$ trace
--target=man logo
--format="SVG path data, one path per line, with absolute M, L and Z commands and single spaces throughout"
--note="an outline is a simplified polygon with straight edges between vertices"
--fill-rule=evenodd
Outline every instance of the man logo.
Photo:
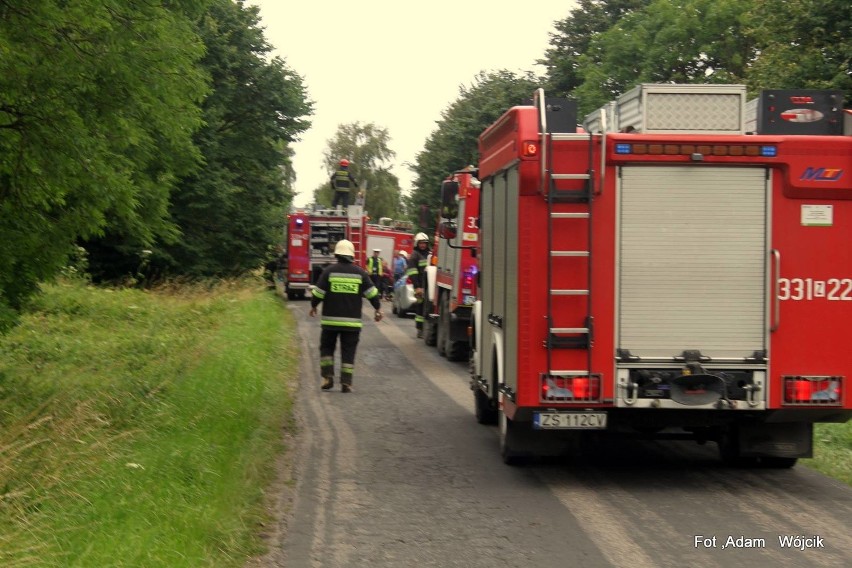
M 836 182 L 843 176 L 843 170 L 838 168 L 818 168 L 808 167 L 801 176 L 799 180 L 806 181 L 825 181 Z

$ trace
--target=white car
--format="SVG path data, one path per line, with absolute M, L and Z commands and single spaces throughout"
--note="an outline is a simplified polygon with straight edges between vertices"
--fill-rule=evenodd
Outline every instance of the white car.
M 399 317 L 404 317 L 408 314 L 413 314 L 416 301 L 413 285 L 408 282 L 408 278 L 404 276 L 397 280 L 394 284 L 392 306 L 392 312 Z

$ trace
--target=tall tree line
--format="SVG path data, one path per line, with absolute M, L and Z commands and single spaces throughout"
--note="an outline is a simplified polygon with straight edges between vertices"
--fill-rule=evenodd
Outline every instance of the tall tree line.
M 282 61 L 271 57 L 259 26 L 257 9 L 232 0 L 179 0 L 144 2 L 109 2 L 102 0 L 30 0 L 26 2 L 0 1 L 0 321 L 9 323 L 40 282 L 57 274 L 80 244 L 87 249 L 94 277 L 108 279 L 138 273 L 140 266 L 154 267 L 162 273 L 198 275 L 233 274 L 260 263 L 280 221 L 272 223 L 292 194 L 291 144 L 306 127 L 311 108 L 300 77 Z

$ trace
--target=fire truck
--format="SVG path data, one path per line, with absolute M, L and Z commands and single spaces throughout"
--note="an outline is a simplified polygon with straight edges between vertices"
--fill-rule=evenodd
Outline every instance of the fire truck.
M 351 205 L 344 209 L 297 209 L 288 215 L 285 237 L 287 261 L 284 280 L 284 288 L 288 299 L 304 298 L 306 293 L 317 280 L 325 267 L 336 262 L 333 252 L 335 244 L 342 239 L 351 240 L 355 249 L 355 262 L 361 266 L 365 265 L 367 257 L 373 249 L 380 248 L 382 257 L 390 263 L 395 249 L 410 252 L 413 246 L 413 237 L 410 224 L 383 219 L 377 224 L 368 223 L 370 219 L 361 205 Z
M 479 181 L 475 176 L 475 168 L 470 166 L 451 175 L 442 185 L 442 193 L 448 193 L 447 202 L 451 204 L 442 212 L 442 216 L 449 221 L 443 225 L 447 238 L 437 238 L 432 260 L 427 270 L 427 315 L 424 325 L 424 340 L 427 345 L 436 346 L 439 353 L 452 361 L 467 360 L 469 352 L 469 340 L 468 333 L 473 305 L 477 295 L 477 282 L 478 265 L 476 256 L 479 243 Z
M 791 468 L 799 457 L 811 457 L 814 422 L 846 422 L 852 415 L 852 359 L 848 355 L 852 304 L 852 137 L 839 135 L 836 122 L 844 120 L 840 97 L 782 93 L 763 98 L 758 124 L 746 129 L 746 87 L 737 85 L 642 85 L 591 114 L 578 129 L 575 102 L 535 92 L 532 104 L 511 108 L 480 135 L 479 297 L 473 306 L 471 372 L 476 418 L 481 423 L 499 423 L 499 447 L 505 463 L 516 463 L 537 455 L 556 454 L 614 434 L 717 442 L 722 459 L 733 464 Z

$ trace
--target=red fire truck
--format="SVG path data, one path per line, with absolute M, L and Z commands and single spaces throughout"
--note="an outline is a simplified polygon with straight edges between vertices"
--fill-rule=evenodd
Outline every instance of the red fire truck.
M 475 176 L 475 168 L 470 166 L 451 175 L 442 185 L 442 193 L 448 193 L 447 202 L 453 203 L 441 215 L 450 222 L 443 225 L 447 238 L 437 239 L 437 245 L 434 250 L 431 266 L 427 268 L 428 286 L 427 318 L 424 324 L 424 339 L 427 345 L 436 346 L 440 354 L 454 361 L 467 360 L 469 352 L 469 340 L 468 333 L 473 305 L 477 295 L 477 281 L 478 265 L 476 255 L 479 244 L 479 181 Z
M 500 451 L 506 463 L 561 451 L 567 445 L 616 432 L 717 442 L 723 459 L 736 464 L 787 468 L 811 454 L 814 422 L 846 422 L 852 415 L 852 359 L 848 354 L 852 304 L 852 137 L 837 135 L 834 122 L 843 119 L 838 100 L 824 108 L 813 108 L 814 100 L 777 96 L 761 120 L 775 122 L 769 135 L 761 125 L 746 133 L 745 87 L 734 85 L 641 85 L 577 124 L 572 101 L 547 98 L 537 90 L 533 105 L 513 107 L 480 135 L 480 288 L 473 315 L 471 374 L 478 422 L 499 424 Z M 836 134 L 797 133 L 802 114 L 821 121 Z
M 382 257 L 390 263 L 396 250 L 402 249 L 411 252 L 413 245 L 413 237 L 410 224 L 397 223 L 387 220 L 379 224 L 370 224 L 368 216 L 361 205 L 350 205 L 346 210 L 326 209 L 298 209 L 288 215 L 286 231 L 286 243 L 287 266 L 285 271 L 284 286 L 288 299 L 304 298 L 311 285 L 315 283 L 324 268 L 335 261 L 333 254 L 335 244 L 342 239 L 348 239 L 353 243 L 356 255 L 355 262 L 363 267 L 372 249 L 380 248 Z

